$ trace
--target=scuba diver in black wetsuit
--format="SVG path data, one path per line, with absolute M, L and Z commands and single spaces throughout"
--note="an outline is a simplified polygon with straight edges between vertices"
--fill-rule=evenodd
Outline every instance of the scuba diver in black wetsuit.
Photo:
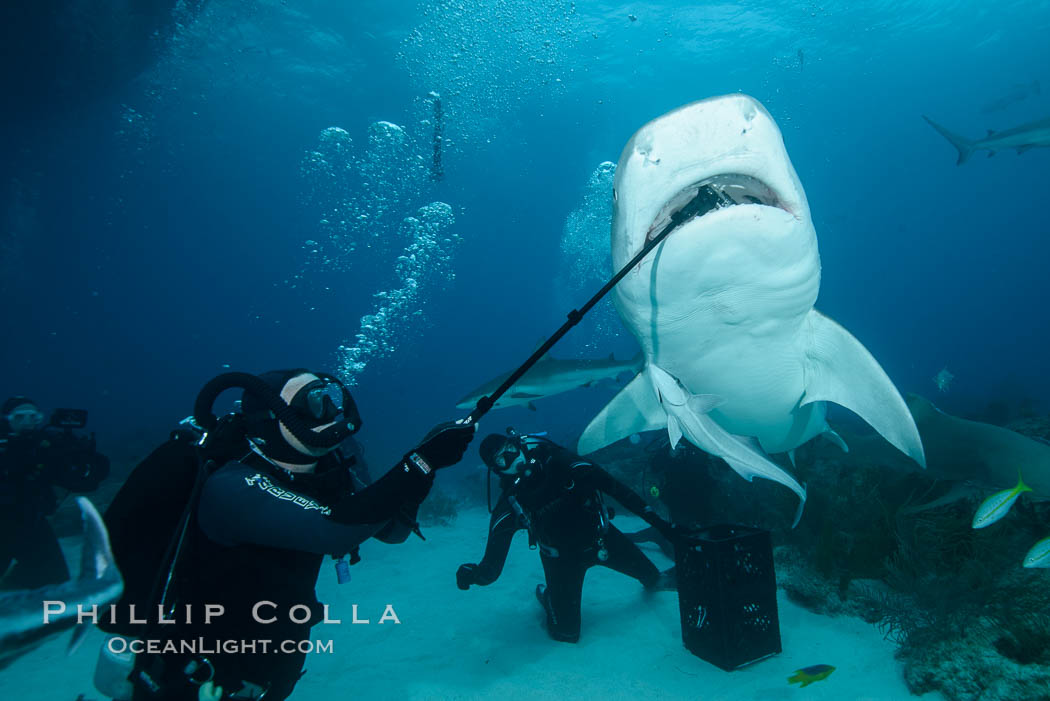
M 54 486 L 78 493 L 92 492 L 109 473 L 109 459 L 96 450 L 94 436 L 74 435 L 73 428 L 83 428 L 87 413 L 80 410 L 57 409 L 46 426 L 44 414 L 34 402 L 23 395 L 5 400 L 0 410 L 0 577 L 15 563 L 3 586 L 18 589 L 33 589 L 66 581 L 71 577 L 64 556 L 48 518 L 59 507 Z
M 270 648 L 137 655 L 131 677 L 134 700 L 195 701 L 203 683 L 223 688 L 221 699 L 286 699 L 301 676 L 306 654 L 273 649 L 283 641 L 308 641 L 311 625 L 322 621 L 323 611 L 314 587 L 325 555 L 358 561 L 357 547 L 372 536 L 386 543 L 401 543 L 418 527 L 414 516 L 430 490 L 437 469 L 457 464 L 473 437 L 475 426 L 459 423 L 439 424 L 392 469 L 371 485 L 360 484 L 336 450 L 362 423 L 349 392 L 335 377 L 303 370 L 269 372 L 258 377 L 235 372 L 220 376 L 204 387 L 195 407 L 194 420 L 205 431 L 203 436 L 182 428 L 133 472 L 105 515 L 116 560 L 125 577 L 125 595 L 116 607 L 122 618 L 134 602 L 152 618 L 160 605 L 177 623 L 143 626 L 123 618 L 114 623 L 99 621 L 106 632 L 178 644 L 184 641 L 273 641 Z M 239 412 L 217 420 L 210 407 L 220 392 L 233 387 L 245 388 Z M 190 504 L 173 538 L 171 492 L 184 493 L 193 493 L 176 507 Z M 223 615 L 204 623 L 205 605 L 223 606 Z M 341 582 L 349 579 L 348 563 L 341 558 L 335 568 Z M 176 547 L 174 554 L 157 556 L 169 539 Z M 309 611 L 309 620 L 299 623 L 289 620 L 295 606 L 301 619 Z M 151 525 L 151 515 L 168 527 L 159 529 Z M 198 463 L 197 444 L 205 462 Z
M 531 545 L 538 545 L 547 583 L 538 585 L 536 595 L 546 612 L 547 631 L 553 639 L 566 642 L 579 641 L 582 586 L 587 569 L 598 564 L 638 579 L 648 590 L 674 588 L 670 576 L 662 573 L 625 535 L 609 522 L 611 517 L 601 495 L 608 494 L 671 540 L 674 526 L 653 512 L 637 495 L 598 466 L 549 441 L 538 437 L 492 434 L 484 439 L 479 449 L 484 462 L 498 474 L 503 492 L 491 516 L 487 546 L 481 563 L 461 565 L 457 572 L 457 587 L 466 591 L 472 584 L 489 585 L 500 576 L 514 532 L 527 528 Z

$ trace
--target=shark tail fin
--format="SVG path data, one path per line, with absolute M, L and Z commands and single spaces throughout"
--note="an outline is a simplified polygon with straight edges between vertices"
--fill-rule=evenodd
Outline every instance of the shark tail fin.
M 958 152 L 957 166 L 967 161 L 974 151 L 974 142 L 971 140 L 956 134 L 943 127 L 924 115 L 924 119 L 956 148 Z
M 578 442 L 577 453 L 585 455 L 635 433 L 667 427 L 667 416 L 659 402 L 648 378 L 644 373 L 639 373 L 604 407 L 585 429 Z

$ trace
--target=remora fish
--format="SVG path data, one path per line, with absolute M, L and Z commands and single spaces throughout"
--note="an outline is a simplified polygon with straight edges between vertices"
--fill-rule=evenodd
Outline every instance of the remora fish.
M 643 364 L 641 354 L 630 360 L 616 360 L 611 353 L 605 360 L 583 359 L 555 359 L 548 356 L 541 360 L 527 372 L 493 405 L 498 408 L 516 405 L 526 405 L 535 410 L 532 401 L 586 386 L 605 379 L 614 379 L 625 373 L 637 373 Z M 480 386 L 461 399 L 456 406 L 465 409 L 473 409 L 481 397 L 491 394 L 511 373 L 505 373 Z
M 923 115 L 924 119 L 956 148 L 958 152 L 957 166 L 963 164 L 977 150 L 989 150 L 989 157 L 993 156 L 998 150 L 1015 149 L 1019 155 L 1035 147 L 1050 147 L 1050 118 L 1029 123 L 1013 128 L 997 132 L 989 129 L 987 136 L 981 139 L 968 139 L 952 132 Z
M 637 337 L 645 356 L 647 371 L 639 374 L 592 421 L 579 440 L 578 452 L 589 453 L 636 432 L 665 428 L 673 434 L 684 418 L 703 428 L 702 435 L 683 435 L 703 450 L 726 460 L 739 475 L 771 478 L 797 491 L 796 484 L 764 454 L 789 451 L 828 429 L 825 402 L 835 402 L 857 413 L 895 446 L 924 466 L 924 457 L 918 433 L 902 397 L 872 355 L 842 327 L 813 309 L 821 279 L 816 237 L 804 191 L 790 163 L 780 133 L 767 111 L 755 99 L 739 94 L 705 100 L 682 107 L 647 124 L 627 143 L 616 169 L 611 253 L 617 270 L 682 210 L 703 197 L 699 215 L 682 223 L 613 290 L 614 303 L 626 327 Z M 669 402 L 664 386 L 672 379 L 691 395 L 708 395 L 708 401 L 684 406 Z M 755 441 L 741 449 L 741 437 L 753 437 Z
M 76 625 L 78 605 L 86 609 L 94 605 L 104 606 L 118 599 L 123 590 L 123 581 L 114 561 L 104 523 L 89 499 L 78 497 L 76 501 L 82 513 L 84 528 L 80 575 L 75 579 L 61 584 L 46 586 L 38 589 L 8 592 L 0 595 L 0 668 L 39 645 L 49 638 Z M 49 615 L 48 623 L 44 623 L 45 602 L 60 602 L 65 606 L 61 612 Z M 73 646 L 80 637 L 74 633 Z M 55 603 L 52 612 L 59 608 Z

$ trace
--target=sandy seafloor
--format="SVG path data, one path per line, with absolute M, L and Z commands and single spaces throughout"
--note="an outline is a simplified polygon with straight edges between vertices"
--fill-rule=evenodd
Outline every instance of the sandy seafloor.
M 362 548 L 363 561 L 351 568 L 352 582 L 339 586 L 330 559 L 322 568 L 317 594 L 343 624 L 314 626 L 314 639 L 333 642 L 334 654 L 313 654 L 292 699 L 331 701 L 341 699 L 693 699 L 707 701 L 796 699 L 887 700 L 911 698 L 893 655 L 895 649 L 874 626 L 854 618 L 816 615 L 779 596 L 782 654 L 728 674 L 696 657 L 682 646 L 675 592 L 645 593 L 636 582 L 605 568 L 592 568 L 585 583 L 581 642 L 573 646 L 548 639 L 533 589 L 543 578 L 538 554 L 528 549 L 525 533 L 517 534 L 502 577 L 493 585 L 458 591 L 453 574 L 460 563 L 478 561 L 483 553 L 488 517 L 483 508 L 462 512 L 453 525 L 425 527 L 426 543 L 414 537 L 399 547 L 370 542 Z M 102 634 L 94 629 L 72 656 L 65 655 L 69 634 L 63 634 L 0 672 L 0 697 L 5 701 L 74 701 L 82 692 L 87 699 L 101 699 L 90 682 Z M 838 669 L 827 679 L 804 688 L 786 682 L 795 669 L 827 663 Z M 401 624 L 377 624 L 386 604 L 392 604 Z M 621 515 L 614 522 L 624 531 L 643 528 L 641 520 Z M 351 625 L 352 603 L 370 624 Z M 656 549 L 648 552 L 661 568 L 671 565 Z M 940 694 L 926 694 L 922 699 L 941 699 Z

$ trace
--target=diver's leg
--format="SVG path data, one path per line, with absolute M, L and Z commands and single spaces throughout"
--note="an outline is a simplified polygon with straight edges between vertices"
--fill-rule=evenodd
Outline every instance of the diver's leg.
M 608 559 L 600 564 L 626 575 L 635 578 L 648 588 L 654 587 L 660 579 L 660 571 L 637 546 L 625 535 L 614 526 L 610 525 L 604 536 L 605 545 L 608 552 Z
M 578 642 L 581 625 L 581 600 L 584 577 L 589 564 L 583 561 L 578 555 L 553 557 L 541 554 L 541 560 L 545 572 L 547 584 L 545 591 L 538 593 L 547 615 L 547 629 L 551 638 L 564 642 Z

